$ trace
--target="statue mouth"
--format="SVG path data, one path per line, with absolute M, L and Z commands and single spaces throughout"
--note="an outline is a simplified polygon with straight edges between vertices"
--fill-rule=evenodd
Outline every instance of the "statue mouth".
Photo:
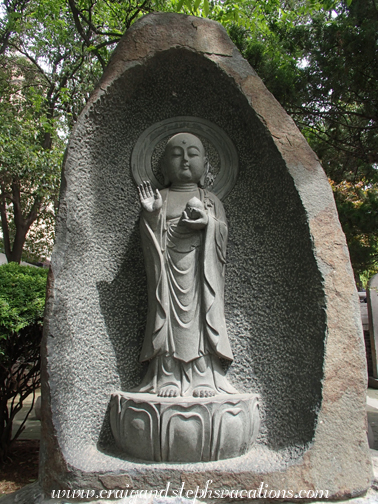
M 182 176 L 183 174 L 186 179 L 189 175 L 190 178 L 192 176 L 191 172 L 189 168 L 183 168 L 180 172 Z

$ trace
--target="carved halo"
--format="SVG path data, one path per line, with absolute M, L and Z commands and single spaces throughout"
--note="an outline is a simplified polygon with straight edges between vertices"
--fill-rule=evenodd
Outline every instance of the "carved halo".
M 223 200 L 232 190 L 236 182 L 238 171 L 238 156 L 234 145 L 226 133 L 219 127 L 215 124 L 202 118 L 186 116 L 179 117 L 175 117 L 156 123 L 145 130 L 138 139 L 134 147 L 131 157 L 131 165 L 133 177 L 137 185 L 141 184 L 144 180 L 149 180 L 154 188 L 163 189 L 163 185 L 156 176 L 153 169 L 153 158 L 154 150 L 161 141 L 167 140 L 176 133 L 185 132 L 191 133 L 207 141 L 214 148 L 218 155 L 219 163 L 214 183 L 210 190 Z

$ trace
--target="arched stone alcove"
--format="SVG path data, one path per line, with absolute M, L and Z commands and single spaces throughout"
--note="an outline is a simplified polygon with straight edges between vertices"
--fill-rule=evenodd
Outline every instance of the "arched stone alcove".
M 358 474 L 344 461 L 345 485 L 361 489 L 368 481 L 367 445 L 363 430 L 363 351 L 351 268 L 330 188 L 321 167 L 298 130 L 231 43 L 223 29 L 215 23 L 185 16 L 154 14 L 141 19 L 122 39 L 102 80 L 80 118 L 69 143 L 64 168 L 60 210 L 47 311 L 44 349 L 45 365 L 42 481 L 46 490 L 58 481 L 86 479 L 93 488 L 103 488 L 101 473 L 118 474 L 143 488 L 157 486 L 168 479 L 177 485 L 186 473 L 204 482 L 210 477 L 221 486 L 223 473 L 234 474 L 245 485 L 253 485 L 263 473 L 267 483 L 281 487 L 283 478 L 300 486 L 310 481 L 319 486 L 331 485 L 335 495 L 339 490 L 323 465 L 322 446 L 337 436 L 348 436 L 348 444 L 360 451 L 361 469 Z M 262 424 L 257 446 L 243 458 L 205 464 L 160 466 L 125 460 L 114 451 L 107 410 L 112 391 L 136 386 L 145 370 L 138 362 L 147 311 L 146 282 L 138 228 L 140 207 L 131 169 L 131 154 L 140 136 L 152 125 L 182 116 L 206 120 L 222 130 L 237 149 L 239 171 L 235 185 L 223 201 L 229 225 L 225 302 L 227 329 L 236 360 L 228 368 L 228 379 L 243 392 L 260 393 Z M 329 411 L 330 405 L 347 400 L 349 413 L 357 412 L 354 423 L 341 434 L 337 415 Z M 345 349 L 355 352 L 352 390 L 344 388 L 352 373 L 345 365 Z M 301 473 L 305 458 L 312 460 L 312 468 Z

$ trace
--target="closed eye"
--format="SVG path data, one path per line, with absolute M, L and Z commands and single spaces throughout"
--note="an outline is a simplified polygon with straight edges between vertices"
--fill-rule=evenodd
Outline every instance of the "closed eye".
M 194 157 L 199 156 L 199 150 L 195 147 L 191 147 L 193 148 L 188 149 L 188 153 L 189 157 Z

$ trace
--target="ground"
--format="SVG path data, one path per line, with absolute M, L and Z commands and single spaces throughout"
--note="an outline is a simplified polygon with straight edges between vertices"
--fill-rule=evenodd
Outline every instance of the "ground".
M 14 444 L 10 458 L 4 465 L 0 467 L 0 497 L 13 492 L 37 480 L 38 476 L 38 466 L 39 440 L 34 439 L 30 440 L 17 440 Z

